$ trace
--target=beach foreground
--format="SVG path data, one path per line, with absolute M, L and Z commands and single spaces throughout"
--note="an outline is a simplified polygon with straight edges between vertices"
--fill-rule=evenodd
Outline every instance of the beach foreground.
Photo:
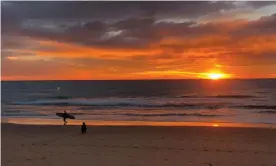
M 276 129 L 250 128 L 234 128 L 212 127 L 161 127 L 117 126 L 88 126 L 88 133 L 85 135 L 80 134 L 80 126 L 66 126 L 24 125 L 2 124 L 2 166 L 17 166 L 34 165 L 38 166 L 59 165 L 73 166 L 80 165 L 117 166 L 150 166 L 154 165 L 163 166 L 167 165 L 178 166 L 188 165 L 201 166 L 207 165 L 211 166 L 276 166 Z

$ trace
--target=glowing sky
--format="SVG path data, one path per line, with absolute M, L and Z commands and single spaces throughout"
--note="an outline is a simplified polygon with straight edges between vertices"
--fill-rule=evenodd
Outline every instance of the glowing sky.
M 2 80 L 29 80 L 104 79 L 152 79 L 175 78 L 201 78 L 210 73 L 224 73 L 233 78 L 276 78 L 276 2 L 220 2 L 214 1 L 206 2 L 191 2 L 187 1 L 179 2 L 79 2 L 41 2 L 1 2 L 2 19 L 1 56 Z

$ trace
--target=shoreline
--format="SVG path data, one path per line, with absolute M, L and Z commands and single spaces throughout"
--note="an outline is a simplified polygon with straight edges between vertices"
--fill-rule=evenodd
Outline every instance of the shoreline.
M 67 126 L 76 126 L 81 125 L 83 121 L 84 122 L 89 126 L 142 126 L 163 127 L 213 127 L 222 128 L 226 127 L 235 128 L 259 128 L 276 129 L 276 124 L 271 124 L 249 123 L 238 123 L 216 122 L 175 122 L 153 121 L 113 121 L 91 120 L 68 120 Z M 5 124 L 26 125 L 50 126 L 63 126 L 63 121 L 60 119 L 51 119 L 29 118 L 3 118 L 2 116 L 1 121 L 1 125 Z

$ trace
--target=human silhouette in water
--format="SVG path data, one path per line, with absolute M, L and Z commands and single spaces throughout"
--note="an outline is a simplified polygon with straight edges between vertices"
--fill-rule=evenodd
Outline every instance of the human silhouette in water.
M 68 114 L 67 114 L 65 110 L 63 116 L 64 125 L 68 124 L 67 123 L 66 119 Z
M 87 127 L 86 126 L 85 122 L 83 122 L 81 128 L 81 130 L 82 134 L 86 134 Z

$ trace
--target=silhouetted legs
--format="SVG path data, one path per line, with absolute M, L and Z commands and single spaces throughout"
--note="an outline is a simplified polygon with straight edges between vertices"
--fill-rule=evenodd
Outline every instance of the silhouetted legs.
M 64 123 L 65 126 L 67 123 L 65 116 L 63 119 Z

